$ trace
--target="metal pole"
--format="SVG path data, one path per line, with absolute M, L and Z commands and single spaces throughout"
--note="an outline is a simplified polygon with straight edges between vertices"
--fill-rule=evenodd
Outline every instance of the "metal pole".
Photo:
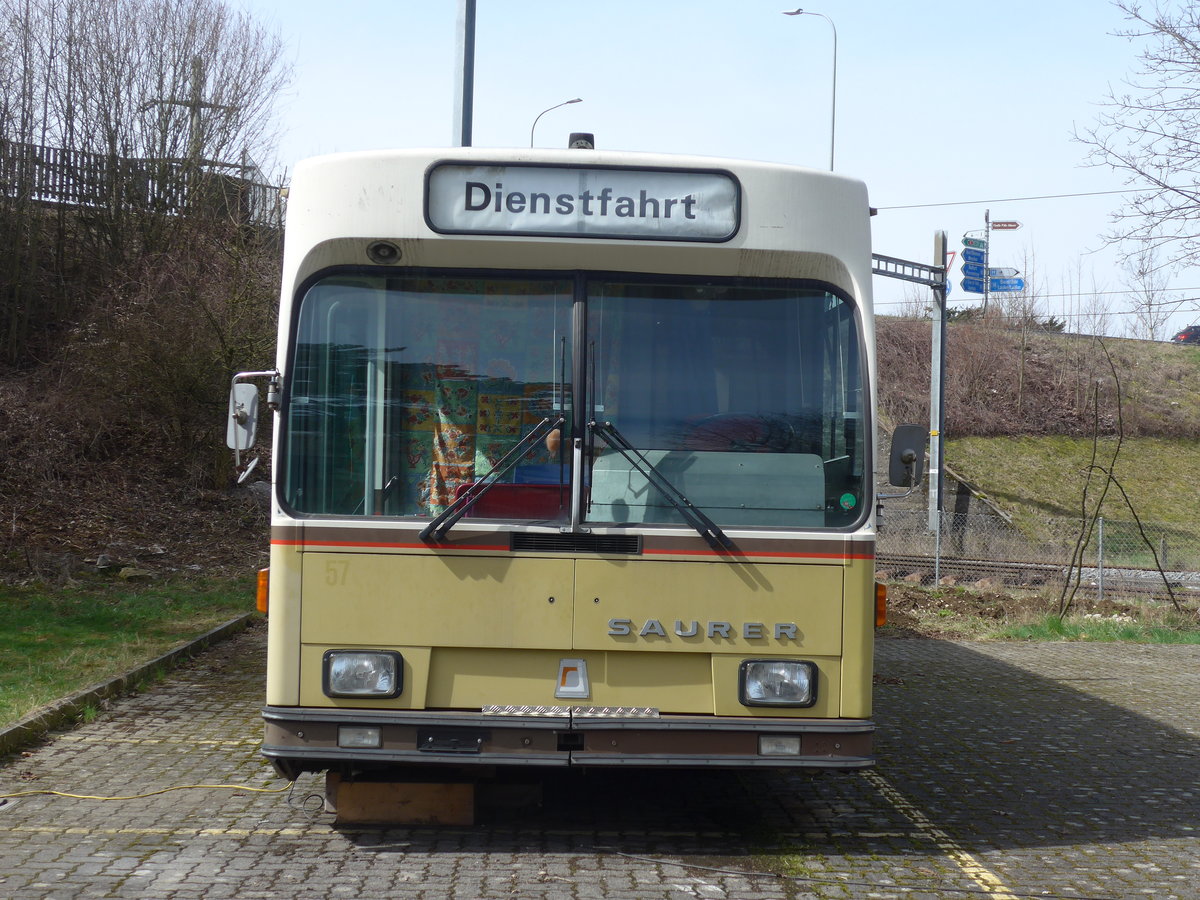
M 929 410 L 930 466 L 928 488 L 928 529 L 933 532 L 937 527 L 937 514 L 942 507 L 941 460 L 940 455 L 944 391 L 943 389 L 946 291 L 944 282 L 940 287 L 933 286 L 934 304 L 931 334 L 931 372 Z M 934 266 L 942 268 L 944 277 L 947 259 L 946 236 L 944 231 L 935 232 L 934 243 Z
M 990 284 L 989 270 L 990 262 L 990 210 L 985 210 L 984 249 L 984 271 L 983 284 L 984 288 L 982 309 L 985 314 L 988 307 Z
M 930 425 L 930 466 L 928 488 L 928 528 L 935 533 L 935 582 L 940 580 L 941 528 L 943 501 L 943 447 L 941 437 L 943 427 L 944 403 L 946 320 L 946 270 L 948 266 L 947 238 L 945 231 L 937 231 L 934 237 L 934 266 L 942 270 L 942 284 L 933 288 L 935 302 L 931 343 Z
M 467 147 L 472 145 L 473 99 L 476 8 L 476 0 L 459 0 L 457 40 L 456 91 L 455 95 L 453 143 L 457 146 Z
M 826 16 L 822 15 L 829 23 L 833 32 L 832 88 L 831 103 L 830 165 L 830 172 L 834 171 L 834 163 L 836 124 L 837 73 L 837 31 L 833 20 Z
M 198 55 L 192 57 L 192 76 L 190 105 L 189 140 L 189 160 L 194 167 L 198 167 L 203 147 L 203 137 L 200 111 L 203 104 L 202 94 L 204 79 L 204 64 L 202 58 Z
M 1098 517 L 1098 546 L 1097 550 L 1098 572 L 1098 600 L 1103 602 L 1104 596 L 1104 517 Z
M 553 110 L 563 106 L 582 102 L 582 98 L 573 98 L 548 108 L 539 113 L 535 118 L 531 126 L 530 137 L 530 147 L 533 148 L 534 144 L 534 136 L 536 127 L 541 117 Z
M 806 15 L 818 16 L 824 19 L 830 24 L 833 35 L 832 77 L 831 120 L 830 149 L 830 158 L 829 167 L 830 171 L 834 171 L 836 122 L 837 70 L 837 58 L 838 42 L 836 26 L 831 18 L 823 13 L 807 11 L 801 8 L 793 11 L 784 11 L 783 14 L 791 16 Z

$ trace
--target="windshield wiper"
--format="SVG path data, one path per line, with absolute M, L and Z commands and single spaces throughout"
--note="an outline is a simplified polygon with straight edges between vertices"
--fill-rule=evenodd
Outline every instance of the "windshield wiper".
M 530 432 L 508 451 L 483 478 L 473 484 L 449 506 L 422 529 L 418 537 L 423 541 L 433 540 L 442 541 L 453 526 L 520 458 L 529 447 L 555 428 L 565 425 L 565 418 L 560 416 L 554 419 L 546 417 Z
M 714 550 L 733 549 L 733 541 L 703 512 L 692 504 L 685 495 L 657 470 L 649 460 L 624 437 L 611 422 L 601 423 L 593 421 L 588 423 L 589 431 L 599 436 L 619 453 L 657 490 L 668 500 L 686 522 L 697 531 Z

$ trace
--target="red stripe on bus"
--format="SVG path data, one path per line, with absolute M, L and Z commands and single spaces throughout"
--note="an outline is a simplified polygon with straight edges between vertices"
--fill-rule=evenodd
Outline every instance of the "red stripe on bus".
M 447 545 L 434 547 L 424 543 L 394 543 L 351 541 L 332 541 L 286 540 L 279 539 L 270 541 L 272 545 L 282 546 L 339 547 L 364 547 L 384 549 L 423 549 L 509 551 L 508 545 Z
M 721 552 L 710 550 L 681 550 L 643 549 L 643 555 L 669 556 L 700 556 L 742 558 L 764 557 L 771 558 L 847 559 L 856 560 L 873 560 L 875 556 L 874 552 L 859 553 L 778 552 L 770 551 L 734 552 Z M 353 541 L 310 541 L 277 539 L 271 541 L 271 545 L 284 546 L 338 547 L 362 547 L 382 549 L 423 549 L 493 551 L 510 552 L 508 545 L 472 545 L 468 544 L 439 546 L 435 547 L 424 543 L 396 543 Z
M 643 555 L 676 555 L 745 558 L 754 557 L 801 558 L 826 559 L 875 559 L 875 553 L 864 553 L 860 554 L 848 553 L 788 552 L 754 551 L 742 552 L 703 550 L 686 551 L 643 549 Z

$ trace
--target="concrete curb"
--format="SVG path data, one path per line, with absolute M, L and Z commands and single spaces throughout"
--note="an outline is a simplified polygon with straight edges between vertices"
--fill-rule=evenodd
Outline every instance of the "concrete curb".
M 84 709 L 102 700 L 128 692 L 159 670 L 168 670 L 193 657 L 214 644 L 244 630 L 258 616 L 254 613 L 247 613 L 217 627 L 193 640 L 111 680 L 95 684 L 39 710 L 35 713 L 0 732 L 0 756 L 5 756 L 31 745 L 51 731 L 78 720 Z

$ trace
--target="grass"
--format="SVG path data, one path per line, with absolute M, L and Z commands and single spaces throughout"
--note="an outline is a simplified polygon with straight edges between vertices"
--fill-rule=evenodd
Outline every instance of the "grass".
M 0 585 L 0 728 L 15 723 L 40 707 L 143 664 L 241 614 L 254 610 L 254 590 L 250 580 L 190 580 L 149 585 L 113 584 L 102 580 L 59 589 L 40 586 L 17 587 Z
M 995 638 L 1028 641 L 1126 642 L 1166 644 L 1200 644 L 1200 624 L 1194 619 L 1190 622 L 1163 623 L 1143 622 L 1126 616 L 1089 618 L 1086 613 L 1083 617 L 1067 617 L 1061 620 L 1055 615 L 1048 615 L 1039 620 L 1023 624 L 1010 625 L 995 632 Z
M 946 462 L 953 469 L 985 489 L 990 499 L 1013 516 L 1014 525 L 1034 544 L 1061 545 L 1064 539 L 1062 519 L 1080 519 L 1086 471 L 1093 452 L 1091 439 L 1060 436 L 959 438 L 947 442 Z M 1157 550 L 1166 550 L 1174 568 L 1200 568 L 1200 524 L 1195 515 L 1196 484 L 1200 482 L 1200 443 L 1194 440 L 1139 437 L 1125 439 L 1113 470 Z M 1100 512 L 1106 521 L 1107 562 L 1113 565 L 1150 566 L 1153 559 L 1133 522 L 1129 506 L 1119 490 L 1110 486 Z M 1105 438 L 1097 444 L 1096 463 L 1109 467 L 1116 441 Z M 1098 475 L 1090 486 L 1091 512 L 1104 480 Z
M 894 583 L 889 586 L 889 625 L 881 629 L 880 636 L 918 635 L 967 640 L 1124 642 L 1169 644 L 1200 644 L 1200 611 L 1195 597 L 1184 598 L 1180 609 L 1165 601 L 1100 602 L 1078 595 L 1067 614 L 1061 618 L 1057 615 L 1059 596 L 1028 591 L 997 592 L 958 587 L 932 589 Z

